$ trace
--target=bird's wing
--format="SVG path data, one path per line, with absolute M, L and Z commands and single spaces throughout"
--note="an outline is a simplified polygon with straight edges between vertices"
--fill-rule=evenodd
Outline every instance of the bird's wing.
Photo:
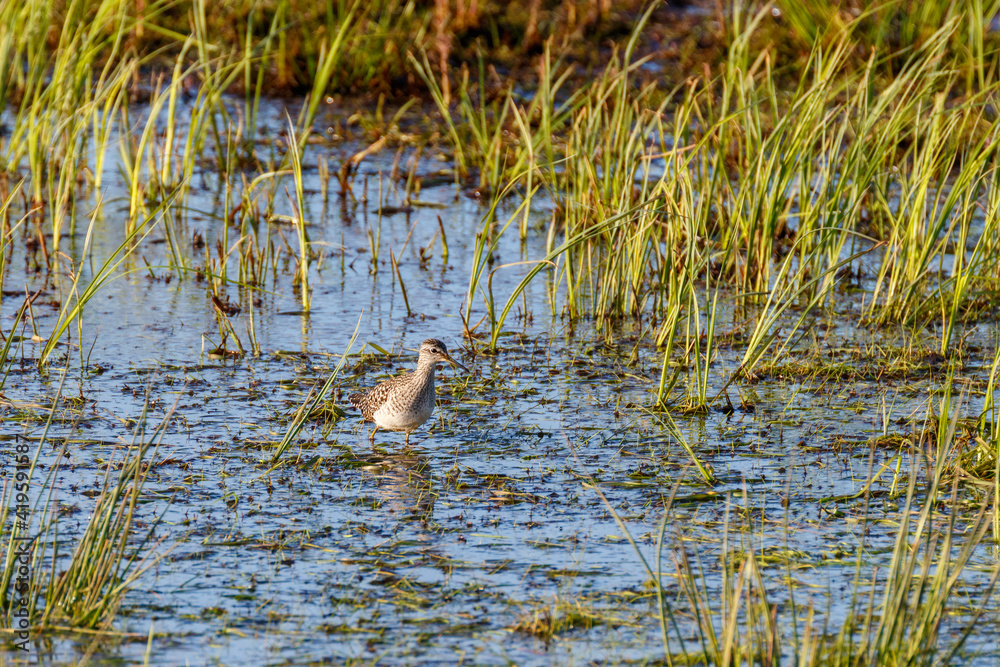
M 349 401 L 361 412 L 364 419 L 371 421 L 373 416 L 384 404 L 388 398 L 393 388 L 402 378 L 392 378 L 381 383 L 366 392 L 360 392 L 353 394 L 348 397 Z

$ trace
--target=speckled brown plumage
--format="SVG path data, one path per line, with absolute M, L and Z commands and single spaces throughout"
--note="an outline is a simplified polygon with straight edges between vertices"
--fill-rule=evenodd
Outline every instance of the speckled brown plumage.
M 414 373 L 409 373 L 405 375 L 389 379 L 366 391 L 355 393 L 349 396 L 349 400 L 361 413 L 365 421 L 374 421 L 374 413 L 383 406 L 393 392 L 393 389 L 401 385 L 406 385 Z
M 414 372 L 385 381 L 370 390 L 349 395 L 349 400 L 361 413 L 365 421 L 376 423 L 371 435 L 372 442 L 378 428 L 405 432 L 407 445 L 410 433 L 429 419 L 433 411 L 435 399 L 434 374 L 438 362 L 448 362 L 469 371 L 450 356 L 444 343 L 435 339 L 427 339 L 421 345 L 417 366 Z

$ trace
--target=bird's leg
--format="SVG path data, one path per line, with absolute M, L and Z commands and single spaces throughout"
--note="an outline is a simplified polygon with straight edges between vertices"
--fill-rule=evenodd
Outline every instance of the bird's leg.
M 408 446 L 408 440 L 410 433 L 408 430 L 405 435 L 405 439 L 404 442 L 405 446 Z
M 370 435 L 370 441 L 374 446 L 374 437 L 379 428 L 376 424 Z

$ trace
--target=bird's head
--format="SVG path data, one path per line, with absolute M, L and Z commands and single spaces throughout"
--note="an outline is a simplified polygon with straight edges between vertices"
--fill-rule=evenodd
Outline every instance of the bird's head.
M 469 369 L 457 361 L 449 354 L 446 346 L 442 341 L 435 339 L 428 339 L 422 342 L 419 352 L 419 364 L 436 364 L 442 362 L 449 363 L 462 369 L 469 373 Z

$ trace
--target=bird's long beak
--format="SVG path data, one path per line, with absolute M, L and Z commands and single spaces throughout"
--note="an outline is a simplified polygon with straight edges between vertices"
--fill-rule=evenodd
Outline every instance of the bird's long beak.
M 452 365 L 462 369 L 467 373 L 472 373 L 469 369 L 462 364 L 457 361 L 449 354 L 447 354 L 447 359 Z

